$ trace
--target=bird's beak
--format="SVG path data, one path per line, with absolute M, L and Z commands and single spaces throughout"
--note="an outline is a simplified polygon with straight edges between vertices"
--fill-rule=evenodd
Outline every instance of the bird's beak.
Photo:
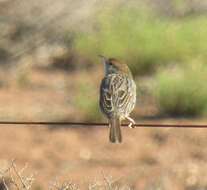
M 102 55 L 98 55 L 101 59 L 103 63 L 106 63 L 107 62 L 107 58 L 106 57 Z
M 108 59 L 102 55 L 97 55 L 101 58 L 103 65 L 104 63 L 104 67 L 105 75 L 107 74 L 107 66 L 108 68 L 107 63 Z

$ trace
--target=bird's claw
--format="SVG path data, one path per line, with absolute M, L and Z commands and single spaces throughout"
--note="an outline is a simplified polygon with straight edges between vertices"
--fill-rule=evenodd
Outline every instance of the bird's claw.
M 129 123 L 128 127 L 131 128 L 135 128 L 134 123 Z
M 135 122 L 132 118 L 128 117 L 125 118 L 129 121 L 130 121 L 129 125 L 127 126 L 130 128 L 135 128 Z

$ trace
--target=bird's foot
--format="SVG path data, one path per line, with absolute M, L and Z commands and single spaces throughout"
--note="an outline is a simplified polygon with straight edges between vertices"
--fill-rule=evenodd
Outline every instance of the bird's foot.
M 128 126 L 130 128 L 135 128 L 135 121 L 131 118 L 128 116 L 125 118 L 130 122 Z

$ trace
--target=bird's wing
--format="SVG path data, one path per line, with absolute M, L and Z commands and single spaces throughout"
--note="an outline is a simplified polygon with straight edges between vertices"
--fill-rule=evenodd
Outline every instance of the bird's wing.
M 100 102 L 103 113 L 112 114 L 115 112 L 120 115 L 127 115 L 131 112 L 132 108 L 132 100 L 133 102 L 136 97 L 135 98 L 133 94 L 134 94 L 132 90 L 134 90 L 132 87 L 132 80 L 125 76 L 123 75 L 113 74 L 104 78 L 101 85 L 101 90 L 100 95 L 101 93 Z
M 110 87 L 111 79 L 110 77 L 106 77 L 102 80 L 100 88 L 100 107 L 103 112 L 104 113 L 108 116 L 110 116 L 113 111 L 112 96 L 113 92 L 112 92 Z

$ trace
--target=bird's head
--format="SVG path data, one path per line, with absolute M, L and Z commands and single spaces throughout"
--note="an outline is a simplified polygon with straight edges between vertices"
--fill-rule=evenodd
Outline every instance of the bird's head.
M 118 74 L 118 73 L 122 74 L 126 74 L 130 76 L 131 76 L 131 74 L 130 70 L 127 65 L 127 64 L 121 62 L 114 58 L 110 58 L 108 59 L 105 57 L 101 55 L 100 56 L 102 59 L 103 64 L 104 62 L 105 74 L 105 75 L 112 74 Z

